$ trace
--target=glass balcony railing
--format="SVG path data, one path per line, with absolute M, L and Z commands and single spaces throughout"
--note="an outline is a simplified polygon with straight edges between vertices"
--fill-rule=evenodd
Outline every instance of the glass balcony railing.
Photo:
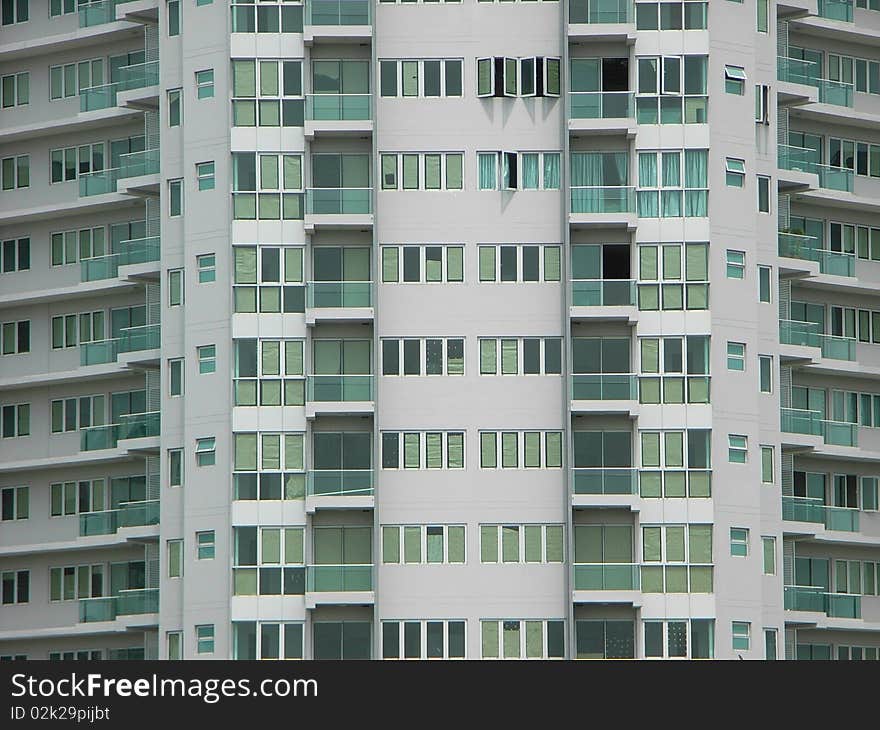
M 839 507 L 825 505 L 820 498 L 815 498 L 788 496 L 782 496 L 782 510 L 783 520 L 823 524 L 826 529 L 838 531 L 853 532 L 859 532 L 859 511 L 853 508 Z
M 820 17 L 847 22 L 853 22 L 854 8 L 853 0 L 818 0 L 818 13 Z
M 826 589 L 820 586 L 788 586 L 784 586 L 784 610 L 807 611 L 825 613 L 826 597 Z
M 81 366 L 112 363 L 116 361 L 118 354 L 118 343 L 116 339 L 106 339 L 97 341 L 80 343 L 79 348 Z
M 833 251 L 820 248 L 817 237 L 784 231 L 778 231 L 778 255 L 787 257 L 818 262 L 821 273 L 839 276 L 855 277 L 855 254 Z
M 572 186 L 571 191 L 571 214 L 588 214 L 633 213 L 635 209 L 635 188 L 622 186 Z
M 576 400 L 637 400 L 637 378 L 631 374 L 574 374 L 572 378 L 571 399 Z
M 821 436 L 823 433 L 823 423 L 820 412 L 802 409 L 786 408 L 781 408 L 781 431 L 788 433 L 794 433 Z
M 110 621 L 120 616 L 129 615 L 139 615 L 158 612 L 159 602 L 159 589 L 154 587 L 149 589 L 139 589 L 123 590 L 114 596 L 95 598 L 79 599 L 79 621 L 85 623 L 91 622 Z
M 307 377 L 307 391 L 306 400 L 316 402 L 348 402 L 369 401 L 373 400 L 373 375 L 316 375 L 312 374 Z
M 829 335 L 822 333 L 819 324 L 794 320 L 780 320 L 780 343 L 785 344 L 820 348 L 825 358 L 849 361 L 856 361 L 856 339 Z
M 632 0 L 569 0 L 569 22 L 575 24 L 620 24 L 633 22 L 634 17 Z
M 589 92 L 570 92 L 569 96 L 570 104 L 570 118 L 575 119 L 619 119 L 634 118 L 635 113 L 633 92 L 627 91 L 605 92 L 597 91 Z
M 636 306 L 636 285 L 634 280 L 572 280 L 572 306 Z
M 158 436 L 160 431 L 160 412 L 157 411 L 153 412 L 121 415 L 117 426 L 119 440 L 152 437 Z
M 306 0 L 305 8 L 304 25 L 331 26 L 345 26 L 370 25 L 372 21 L 372 0 Z
M 825 612 L 829 617 L 838 618 L 842 618 L 857 619 L 861 618 L 861 595 L 833 593 L 826 594 L 826 605 Z
M 105 109 L 115 107 L 117 103 L 117 84 L 108 84 L 104 85 L 81 89 L 79 93 L 80 103 L 80 112 L 87 112 Z
M 160 236 L 153 236 L 139 239 L 131 239 L 123 241 L 119 244 L 118 261 L 119 265 L 126 265 L 139 264 L 158 261 L 160 260 Z
M 307 495 L 312 496 L 369 496 L 373 494 L 373 470 L 313 470 L 308 473 L 307 480 Z
M 372 188 L 311 188 L 306 191 L 306 213 L 310 215 L 363 215 L 372 213 Z
M 361 121 L 371 119 L 371 94 L 307 94 L 305 107 L 306 119 L 313 121 Z
M 79 196 L 83 197 L 113 193 L 117 192 L 117 182 L 119 178 L 119 169 L 108 169 L 79 175 Z
M 115 534 L 120 527 L 129 527 L 155 525 L 159 523 L 159 500 L 133 502 L 125 504 L 117 509 L 85 513 L 80 513 L 80 535 L 85 536 Z
M 845 192 L 853 192 L 854 186 L 854 174 L 853 170 L 825 165 L 816 165 L 816 171 L 819 177 L 819 187 L 821 188 Z
M 160 325 L 154 324 L 121 329 L 118 341 L 118 352 L 122 353 L 127 352 L 132 352 L 156 349 L 160 347 L 161 340 Z
M 100 597 L 98 598 L 79 599 L 79 621 L 82 623 L 112 621 L 117 617 L 115 597 Z
M 118 91 L 123 91 L 143 88 L 158 85 L 159 81 L 159 64 L 158 60 L 154 60 L 143 63 L 124 66 L 119 69 Z
M 160 153 L 158 148 L 154 148 L 120 155 L 120 164 L 118 177 L 122 179 L 158 173 Z
M 80 430 L 80 451 L 88 451 L 101 450 L 115 448 L 118 440 L 118 428 L 114 425 L 104 425 L 85 428 Z
M 853 84 L 819 77 L 821 69 L 819 62 L 808 60 L 784 57 L 777 57 L 777 77 L 779 81 L 810 86 L 818 88 L 818 102 L 847 107 L 853 107 L 853 96 L 854 88 Z
M 372 306 L 372 282 L 351 281 L 339 282 L 309 282 L 307 288 L 307 308 L 333 308 L 354 307 L 363 308 Z
M 104 0 L 101 2 L 94 2 L 80 5 L 78 11 L 80 28 L 85 28 L 108 23 L 115 21 L 116 17 L 115 12 L 116 0 Z
M 574 584 L 575 590 L 640 590 L 640 566 L 636 564 L 621 563 L 579 564 L 575 563 L 574 568 Z
M 372 564 L 348 564 L 346 565 L 308 565 L 307 570 L 307 592 L 363 592 L 372 590 Z
M 858 425 L 853 423 L 822 420 L 824 442 L 827 444 L 851 447 L 858 447 Z
M 634 495 L 638 493 L 638 470 L 631 468 L 621 467 L 623 468 L 574 468 L 573 473 L 573 492 L 578 495 Z
M 816 174 L 816 167 L 819 165 L 820 159 L 818 151 L 812 148 L 806 148 L 789 145 L 778 145 L 778 166 L 783 169 Z
M 832 506 L 826 506 L 825 511 L 825 529 L 846 532 L 858 532 L 860 528 L 859 510 L 852 508 Z
M 80 263 L 81 269 L 81 274 L 80 278 L 81 282 L 87 282 L 103 280 L 114 278 L 118 275 L 118 255 L 113 254 L 109 255 L 85 259 L 81 259 Z

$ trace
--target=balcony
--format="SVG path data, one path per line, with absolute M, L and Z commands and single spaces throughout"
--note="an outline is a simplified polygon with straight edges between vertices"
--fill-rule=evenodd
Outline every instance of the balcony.
M 823 586 L 784 586 L 784 610 L 823 613 L 832 618 L 857 619 L 861 618 L 861 595 L 834 593 L 828 592 Z
M 311 374 L 307 376 L 306 393 L 306 417 L 310 419 L 320 415 L 365 415 L 373 413 L 373 375 L 319 375 Z
M 573 280 L 571 284 L 571 300 L 570 317 L 577 320 L 605 321 L 624 321 L 631 323 L 636 321 L 638 314 L 636 303 L 636 283 L 632 280 L 597 280 Z
M 119 170 L 115 168 L 78 175 L 79 191 L 79 197 L 86 197 L 98 195 L 103 195 L 117 192 L 117 182 L 119 178 Z
M 589 92 L 569 92 L 569 129 L 572 133 L 589 135 L 604 134 L 627 134 L 627 136 L 635 136 L 635 109 L 633 92 L 627 91 L 611 92 L 591 91 Z
M 303 39 L 306 45 L 323 42 L 370 42 L 372 37 L 372 0 L 306 0 L 305 5 Z
M 597 590 L 620 591 L 638 591 L 640 587 L 640 568 L 639 564 L 615 563 L 602 563 L 598 564 L 574 564 L 574 585 L 576 591 L 593 591 Z
M 318 135 L 358 135 L 371 134 L 373 127 L 371 119 L 371 94 L 306 94 L 304 133 L 307 139 L 311 139 Z
M 787 231 L 778 231 L 778 252 L 780 256 L 802 260 L 818 262 L 820 273 L 838 276 L 855 277 L 855 262 L 856 258 L 854 254 L 826 250 L 819 247 L 818 238 Z
M 856 339 L 829 335 L 822 333 L 817 323 L 792 320 L 780 320 L 780 344 L 820 348 L 824 358 L 848 361 L 856 361 Z
M 119 509 L 85 513 L 80 513 L 80 536 L 108 535 L 115 534 L 120 528 L 131 527 L 150 526 L 159 524 L 159 501 L 154 499 L 149 501 L 125 503 Z
M 818 62 L 779 56 L 777 60 L 777 79 L 782 82 L 792 84 L 811 87 L 817 89 L 815 100 L 809 93 L 805 95 L 788 89 L 783 95 L 784 100 L 805 102 L 816 101 L 827 104 L 852 108 L 854 103 L 853 93 L 854 89 L 853 84 L 818 77 L 821 70 Z
M 854 5 L 853 0 L 818 0 L 818 12 L 819 16 L 827 19 L 848 22 L 853 22 L 854 10 Z
M 372 281 L 352 281 L 336 282 L 322 281 L 318 282 L 312 281 L 307 283 L 306 300 L 306 323 L 311 326 L 319 321 L 337 321 L 368 322 L 373 320 Z
M 571 376 L 571 411 L 575 413 L 636 415 L 638 411 L 638 379 L 634 374 L 614 373 L 612 374 L 575 374 Z
M 638 495 L 638 471 L 633 468 L 574 468 L 573 473 L 573 494 L 578 495 Z
M 634 8 L 632 0 L 569 0 L 569 21 L 568 34 L 570 40 L 618 41 L 633 42 L 635 38 L 634 15 Z
M 826 444 L 849 447 L 858 447 L 858 425 L 853 423 L 824 420 L 822 421 L 823 431 L 823 439 Z
M 102 0 L 98 2 L 80 3 L 78 11 L 78 23 L 80 28 L 87 28 L 114 22 L 117 20 L 116 11 L 117 6 L 129 1 L 127 0 Z
M 787 496 L 782 496 L 782 512 L 783 520 L 821 524 L 828 530 L 847 532 L 859 532 L 860 526 L 858 509 L 825 505 L 820 498 L 814 498 Z
M 81 282 L 99 281 L 117 277 L 119 273 L 119 267 L 151 263 L 160 261 L 160 236 L 138 239 L 133 239 L 121 242 L 117 253 L 81 260 Z M 157 267 L 148 267 L 152 270 Z M 140 274 L 145 275 L 145 271 Z
M 112 621 L 121 616 L 139 615 L 157 613 L 159 608 L 159 588 L 137 589 L 120 591 L 118 595 L 98 598 L 79 599 L 79 621 L 84 623 Z
M 79 94 L 80 104 L 80 112 L 83 113 L 117 107 L 117 96 L 118 84 L 107 84 L 105 85 L 81 89 Z
M 636 227 L 635 204 L 635 186 L 572 186 L 571 191 L 571 200 L 570 221 L 571 225 L 590 226 L 624 226 L 631 230 Z
M 373 603 L 375 599 L 372 581 L 373 564 L 346 564 L 344 565 L 308 565 L 306 572 L 306 608 L 314 608 L 318 605 L 360 605 Z
M 306 513 L 314 513 L 318 508 L 333 509 L 369 509 L 373 507 L 373 470 L 313 470 L 308 473 L 306 487 Z
M 306 191 L 305 227 L 307 232 L 317 228 L 336 229 L 369 229 L 373 226 L 372 203 L 372 188 L 311 188 Z
M 781 408 L 781 432 L 792 433 L 816 436 L 821 436 L 823 432 L 821 413 L 817 411 L 789 408 Z
M 157 59 L 143 63 L 124 66 L 119 69 L 118 92 L 125 94 L 119 102 L 123 105 L 141 109 L 158 107 L 159 63 Z
M 853 192 L 854 174 L 852 170 L 826 165 L 819 163 L 819 153 L 811 148 L 804 148 L 787 145 L 778 145 L 778 167 L 782 170 L 786 170 L 807 175 L 818 175 L 818 188 L 847 192 Z M 813 187 L 812 182 L 802 177 L 790 177 L 779 181 L 785 185 L 799 187 Z
M 117 338 L 83 343 L 80 344 L 80 360 L 81 366 L 110 363 L 116 361 L 121 353 L 145 352 L 159 349 L 161 342 L 160 324 L 153 324 L 119 330 L 121 335 Z M 151 354 L 148 361 L 155 359 Z
M 156 411 L 147 413 L 129 414 L 121 416 L 119 423 L 80 429 L 80 451 L 92 451 L 116 448 L 120 440 L 158 437 L 160 432 L 160 413 Z

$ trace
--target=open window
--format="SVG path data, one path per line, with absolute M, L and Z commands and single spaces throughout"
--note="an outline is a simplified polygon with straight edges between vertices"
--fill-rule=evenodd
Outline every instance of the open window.
M 744 92 L 744 87 L 747 77 L 745 71 L 742 67 L 726 65 L 724 69 L 725 77 L 725 88 L 727 93 L 742 95 Z
M 770 86 L 763 84 L 759 84 L 755 86 L 755 122 L 766 125 L 770 125 Z
M 499 62 L 503 61 L 503 96 L 508 96 L 513 97 L 517 96 L 519 88 L 519 81 L 518 76 L 519 66 L 518 59 L 506 57 L 502 59 L 496 59 L 496 65 L 500 65 Z
M 543 59 L 543 95 L 549 97 L 559 97 L 561 84 L 560 77 L 561 60 L 557 57 L 547 57 Z
M 527 97 L 536 96 L 538 87 L 537 78 L 537 59 L 534 57 L 527 57 L 519 60 L 520 68 L 520 96 Z
M 502 189 L 509 190 L 518 190 L 519 180 L 518 153 L 505 151 L 501 153 L 502 171 Z
M 679 57 L 670 56 L 662 58 L 661 87 L 661 94 L 669 94 L 680 95 L 682 92 L 682 59 Z
M 477 65 L 478 76 L 477 83 L 477 93 L 478 97 L 492 97 L 495 93 L 495 85 L 494 62 L 494 58 L 477 58 Z

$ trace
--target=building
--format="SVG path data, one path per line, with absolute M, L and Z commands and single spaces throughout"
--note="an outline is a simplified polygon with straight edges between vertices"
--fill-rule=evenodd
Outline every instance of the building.
M 538 0 L 436 2 L 181 0 L 2 0 L 0 11 L 0 658 L 610 658 L 877 659 L 880 648 L 880 349 L 880 70 L 880 3 L 870 0 Z

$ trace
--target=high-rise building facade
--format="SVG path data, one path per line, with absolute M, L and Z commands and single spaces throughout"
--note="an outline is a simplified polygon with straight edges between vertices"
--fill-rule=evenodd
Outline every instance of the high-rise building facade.
M 880 5 L 876 0 L 583 0 L 438 1 L 310 0 L 1 0 L 0 19 L 0 659 L 609 658 L 878 659 L 880 654 L 880 99 Z

